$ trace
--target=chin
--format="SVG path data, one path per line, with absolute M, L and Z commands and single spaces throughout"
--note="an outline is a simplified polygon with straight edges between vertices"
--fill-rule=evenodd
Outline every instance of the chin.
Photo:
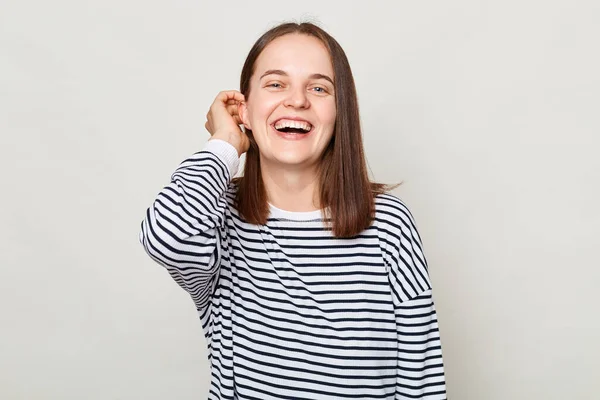
M 302 154 L 298 152 L 279 152 L 271 159 L 278 163 L 288 165 L 298 165 L 307 164 L 311 162 L 309 154 Z
M 315 159 L 315 154 L 318 150 L 313 142 L 316 137 L 303 140 L 295 141 L 285 141 L 279 138 L 272 140 L 265 141 L 264 145 L 260 151 L 262 157 L 265 161 L 283 166 L 309 167 L 318 162 L 318 157 Z M 261 148 L 259 143 L 259 149 Z

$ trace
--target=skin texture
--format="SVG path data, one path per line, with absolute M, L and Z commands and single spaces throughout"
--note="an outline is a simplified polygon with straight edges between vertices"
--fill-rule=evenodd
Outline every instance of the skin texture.
M 276 39 L 265 48 L 257 60 L 250 87 L 250 93 L 247 100 L 239 105 L 239 115 L 245 126 L 251 130 L 258 145 L 260 153 L 262 175 L 270 203 L 279 208 L 291 211 L 307 211 L 319 209 L 317 187 L 317 168 L 321 157 L 332 137 L 335 125 L 336 107 L 334 85 L 325 78 L 311 76 L 315 74 L 325 75 L 334 80 L 333 69 L 328 51 L 318 39 L 310 36 L 298 34 L 289 34 Z M 274 132 L 271 125 L 275 120 L 284 116 L 302 117 L 313 125 L 313 130 L 306 136 L 299 140 L 288 140 L 281 137 Z M 282 70 L 286 75 L 274 74 L 262 76 L 268 70 Z
M 252 131 L 260 152 L 261 171 L 269 202 L 276 207 L 291 211 L 309 211 L 320 209 L 317 176 L 317 168 L 322 155 L 332 137 L 335 125 L 336 109 L 334 85 L 321 74 L 335 80 L 329 52 L 317 38 L 301 34 L 289 34 L 273 40 L 263 51 L 257 59 L 250 86 L 250 93 L 247 100 L 238 90 L 220 92 L 207 113 L 206 129 L 211 133 L 212 139 L 220 139 L 231 143 L 241 155 L 249 149 L 249 140 L 239 127 L 240 123 Z M 270 125 L 283 116 L 299 117 L 313 124 L 313 130 L 299 140 L 285 139 L 278 135 Z M 281 71 L 277 73 L 263 74 L 273 70 Z

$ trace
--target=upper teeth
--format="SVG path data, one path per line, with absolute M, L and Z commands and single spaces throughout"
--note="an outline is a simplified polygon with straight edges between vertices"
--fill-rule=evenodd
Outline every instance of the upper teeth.
M 291 120 L 281 119 L 283 120 L 276 121 L 278 122 L 274 125 L 276 129 L 288 128 L 292 128 L 301 129 L 305 131 L 310 131 L 312 127 L 312 125 L 307 122 Z

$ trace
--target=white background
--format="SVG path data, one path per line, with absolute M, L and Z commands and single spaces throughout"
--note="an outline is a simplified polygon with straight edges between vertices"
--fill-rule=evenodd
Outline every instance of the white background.
M 368 160 L 375 180 L 405 183 L 394 192 L 411 207 L 424 241 L 438 309 L 450 399 L 597 399 L 600 391 L 599 257 L 600 151 L 600 4 L 596 1 L 321 1 L 66 1 L 10 1 L 0 4 L 0 181 L 0 399 L 206 399 L 209 377 L 204 338 L 192 301 L 144 251 L 137 239 L 144 212 L 180 161 L 199 150 L 209 135 L 204 131 L 205 114 L 219 90 L 239 89 L 239 73 L 253 41 L 274 24 L 291 19 L 316 21 L 341 43 L 348 55 L 357 83 Z

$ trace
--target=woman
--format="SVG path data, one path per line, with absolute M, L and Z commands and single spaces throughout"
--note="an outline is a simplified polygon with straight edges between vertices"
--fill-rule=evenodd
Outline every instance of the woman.
M 190 294 L 198 310 L 207 341 L 212 376 L 209 399 L 445 399 L 445 383 L 438 326 L 425 259 L 412 215 L 402 201 L 387 192 L 389 187 L 369 181 L 364 159 L 356 90 L 347 57 L 335 39 L 314 24 L 285 23 L 266 32 L 253 46 L 242 69 L 240 91 L 219 92 L 207 115 L 206 127 L 212 136 L 202 150 L 183 162 L 148 210 L 141 227 L 140 240 L 151 257 L 166 268 L 176 282 Z M 247 153 L 243 177 L 234 179 L 241 154 Z

